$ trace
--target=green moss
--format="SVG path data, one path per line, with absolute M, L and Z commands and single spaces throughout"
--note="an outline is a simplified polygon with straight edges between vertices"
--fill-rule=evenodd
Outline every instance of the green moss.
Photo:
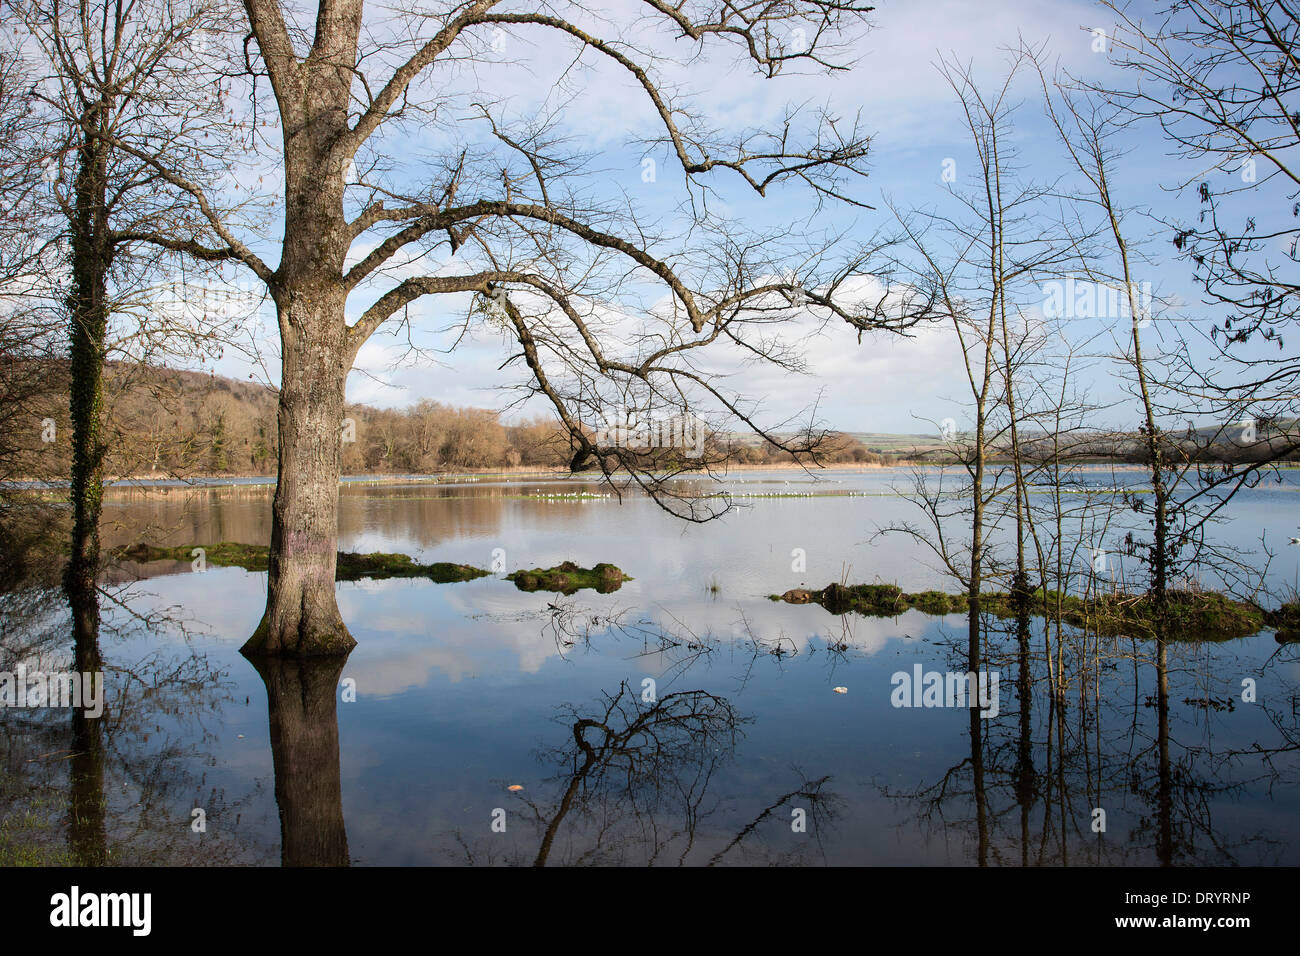
M 250 571 L 267 571 L 269 548 L 265 546 L 258 546 L 227 542 L 217 544 L 204 546 L 196 545 L 162 547 L 141 543 L 116 549 L 113 556 L 140 562 L 171 560 L 189 563 L 195 560 L 194 550 L 202 547 L 205 562 L 213 565 L 240 567 Z
M 443 562 L 422 564 L 403 554 L 379 553 L 361 554 L 340 551 L 337 556 L 336 581 L 353 581 L 361 579 L 425 578 L 437 583 L 451 583 L 471 580 L 488 575 L 488 571 L 466 565 Z M 206 562 L 215 566 L 232 566 L 251 571 L 267 571 L 269 560 L 269 547 L 224 542 L 203 547 Z M 195 559 L 192 553 L 196 546 L 159 547 L 146 544 L 138 544 L 115 550 L 116 557 L 142 562 L 168 560 L 190 562 Z
M 74 861 L 68 849 L 52 843 L 45 832 L 33 833 L 21 820 L 16 828 L 7 822 L 0 824 L 0 867 L 43 867 L 72 865 Z
M 853 612 L 869 616 L 894 616 L 914 607 L 935 614 L 944 614 L 965 608 L 965 599 L 960 596 L 951 596 L 935 591 L 907 594 L 895 585 L 884 584 L 862 585 L 846 585 L 834 583 L 819 591 L 795 589 L 778 596 L 773 594 L 770 599 L 799 604 L 817 603 L 836 614 Z
M 1259 607 L 1235 600 L 1225 595 L 1212 592 L 1172 592 L 1169 596 L 1171 630 L 1175 639 L 1182 636 L 1200 639 L 1226 639 L 1254 634 L 1266 626 L 1265 613 Z
M 926 613 L 936 615 L 943 615 L 965 610 L 967 602 L 964 595 L 950 595 L 936 591 L 926 591 L 908 595 L 912 606 Z
M 423 578 L 438 583 L 456 583 L 487 576 L 490 572 L 471 566 L 444 562 L 422 564 L 403 554 L 338 552 L 335 580 L 350 581 L 362 579 Z M 507 577 L 520 589 L 527 591 L 544 590 L 570 594 L 582 589 L 593 589 L 605 594 L 617 590 L 629 577 L 620 569 L 608 563 L 600 563 L 591 568 L 584 568 L 567 561 L 556 567 L 515 572 Z M 268 567 L 269 547 L 223 542 L 204 547 L 206 562 L 212 565 L 240 567 L 250 571 L 266 571 Z M 160 547 L 141 543 L 114 551 L 117 557 L 141 562 L 167 560 L 192 562 L 195 545 Z
M 426 578 L 438 583 L 453 583 L 467 581 L 488 575 L 490 572 L 466 565 L 443 562 L 421 564 L 402 554 L 373 553 L 364 555 L 345 552 L 339 552 L 335 579 L 348 581 L 364 578 Z
M 1300 604 L 1287 605 L 1275 612 L 1266 612 L 1256 606 L 1212 592 L 1172 592 L 1167 596 L 1170 640 L 1226 640 L 1255 634 L 1268 624 L 1300 631 Z M 815 603 L 838 615 L 851 612 L 869 616 L 895 616 L 913 608 L 935 616 L 966 611 L 970 602 L 965 594 L 948 594 L 934 590 L 908 594 L 893 584 L 845 585 L 834 582 L 821 590 L 794 589 L 772 599 L 794 604 Z M 1038 590 L 1031 597 L 1029 609 L 1033 616 L 1054 616 L 1059 606 L 1063 621 L 1076 626 L 1086 626 L 1102 634 L 1152 637 L 1155 633 L 1154 605 L 1147 595 L 1113 594 L 1085 600 L 1077 596 L 1063 596 Z M 1010 594 L 988 591 L 980 596 L 980 612 L 1002 619 L 1014 619 L 1017 610 Z
M 1300 600 L 1287 602 L 1274 611 L 1265 612 L 1266 623 L 1280 631 L 1291 632 L 1300 631 Z
M 546 569 L 519 570 L 507 576 L 521 590 L 530 592 L 539 590 L 570 594 L 582 589 L 593 589 L 601 593 L 608 593 L 618 590 L 624 582 L 631 579 L 620 569 L 608 563 L 600 563 L 589 569 L 581 567 L 568 560 L 555 567 Z

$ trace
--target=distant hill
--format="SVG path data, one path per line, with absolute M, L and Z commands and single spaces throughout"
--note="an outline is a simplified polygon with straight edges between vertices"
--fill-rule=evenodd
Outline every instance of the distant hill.
M 1300 419 L 1280 419 L 1272 422 L 1257 421 L 1250 429 L 1243 423 L 1211 427 L 1207 426 L 1165 433 L 1165 439 L 1195 462 L 1246 462 L 1263 460 L 1278 454 L 1284 460 L 1300 460 L 1300 450 L 1288 451 L 1300 444 Z M 1145 441 L 1138 433 L 1095 429 L 1073 431 L 1056 442 L 1042 431 L 1024 430 L 1021 434 L 1022 447 L 1027 457 L 1046 461 L 1059 451 L 1063 459 L 1129 462 L 1144 462 L 1148 456 Z M 871 432 L 844 432 L 839 434 L 874 457 L 904 461 L 951 462 L 972 439 L 968 433 L 956 432 L 950 442 L 935 434 L 902 434 Z M 990 458 L 1004 460 L 1011 458 L 1010 438 L 1005 435 L 989 445 Z M 733 435 L 736 442 L 759 441 L 753 436 Z M 779 439 L 793 438 L 794 434 L 778 434 Z
M 921 454 L 938 451 L 946 446 L 935 434 L 896 434 L 872 432 L 848 432 L 847 434 L 872 451 L 885 454 L 906 455 Z
M 274 475 L 277 461 L 277 389 L 200 371 L 141 366 L 117 362 L 106 367 L 106 475 L 166 477 Z M 342 467 L 349 474 L 418 474 L 517 467 L 566 468 L 573 455 L 568 434 L 549 418 L 505 424 L 496 410 L 453 406 L 426 400 L 404 409 L 379 409 L 361 404 L 347 404 Z M 0 453 L 0 478 L 65 479 L 70 469 L 70 426 L 67 403 L 67 363 L 46 362 L 39 377 L 48 387 L 8 416 L 15 447 Z M 790 460 L 789 455 L 753 436 L 732 444 L 716 434 L 709 439 L 711 448 L 737 463 L 766 464 Z M 833 435 L 824 448 L 826 462 L 889 462 L 847 436 Z
M 177 477 L 275 474 L 277 455 L 277 390 L 266 386 L 204 372 L 110 363 L 106 373 L 107 475 Z M 552 418 L 505 424 L 496 410 L 453 406 L 426 400 L 404 409 L 379 409 L 355 403 L 345 406 L 349 424 L 343 446 L 343 471 L 352 474 L 416 474 L 523 467 L 567 468 L 573 454 L 569 437 Z M 4 410 L 4 441 L 0 443 L 0 478 L 66 479 L 70 466 L 66 363 L 45 362 L 37 369 L 23 368 L 24 377 L 40 381 L 43 390 Z M 967 438 L 959 434 L 951 444 L 936 434 L 830 433 L 819 455 L 823 463 L 895 464 L 907 461 L 949 461 Z M 1255 460 L 1282 446 L 1297 430 L 1294 421 L 1259 424 L 1251 441 L 1244 427 L 1215 432 L 1205 428 L 1168 437 L 1199 460 Z M 746 466 L 789 463 L 791 456 L 752 433 L 714 433 L 706 439 L 710 456 Z M 1136 434 L 1095 431 L 1071 434 L 1067 454 L 1074 459 L 1143 461 L 1146 450 Z M 1026 453 L 1048 458 L 1053 450 L 1045 435 L 1025 434 Z M 1006 447 L 993 447 L 991 457 L 1007 456 Z

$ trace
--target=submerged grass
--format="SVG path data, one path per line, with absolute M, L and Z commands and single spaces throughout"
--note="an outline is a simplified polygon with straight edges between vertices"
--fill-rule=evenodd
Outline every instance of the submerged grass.
M 1247 636 L 1271 626 L 1283 633 L 1300 630 L 1300 602 L 1292 602 L 1272 611 L 1213 592 L 1174 591 L 1168 595 L 1170 640 L 1227 640 Z M 817 603 L 836 615 L 852 612 L 868 616 L 894 616 L 912 608 L 934 615 L 968 612 L 968 596 L 934 591 L 909 593 L 892 584 L 848 585 L 834 583 L 820 590 L 796 589 L 769 598 L 796 604 Z M 1156 631 L 1153 604 L 1147 594 L 1115 593 L 1086 598 L 1038 590 L 1030 596 L 1030 613 L 1039 617 L 1055 615 L 1059 606 L 1062 619 L 1072 625 L 1090 628 L 1101 634 L 1152 637 Z M 1017 615 L 1010 594 L 991 591 L 980 596 L 981 611 L 998 618 L 1011 619 Z
M 443 562 L 422 564 L 403 554 L 380 553 L 360 554 L 340 551 L 337 556 L 336 581 L 353 581 L 362 579 L 425 578 L 437 583 L 451 583 L 467 581 L 489 575 L 489 571 L 467 565 Z M 202 547 L 205 561 L 213 565 L 239 567 L 251 571 L 267 571 L 269 562 L 269 547 L 226 542 L 208 546 L 161 547 L 142 543 L 118 549 L 113 553 L 118 557 L 141 562 L 167 560 L 191 562 L 195 557 L 194 549 Z
M 69 866 L 76 862 L 68 848 L 62 822 L 67 812 L 66 796 L 61 799 L 59 794 L 27 789 L 25 783 L 19 778 L 0 771 L 0 867 L 44 866 Z

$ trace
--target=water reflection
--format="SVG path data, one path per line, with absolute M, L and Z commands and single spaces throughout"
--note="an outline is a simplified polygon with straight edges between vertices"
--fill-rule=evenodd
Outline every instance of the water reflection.
M 74 707 L 71 718 L 71 748 L 69 771 L 69 807 L 68 840 L 72 862 L 79 866 L 102 866 L 108 862 L 108 842 L 106 828 L 106 801 L 104 793 L 104 713 L 92 716 L 83 709 Z M 104 664 L 99 645 L 100 612 L 97 592 L 73 590 L 68 594 L 73 627 L 73 670 L 79 674 L 103 674 Z
M 473 839 L 458 831 L 459 857 L 468 864 L 595 865 L 715 865 L 739 858 L 746 862 L 803 862 L 807 852 L 802 848 L 777 856 L 762 840 L 785 829 L 798 834 L 811 833 L 815 843 L 826 836 L 841 800 L 830 788 L 830 775 L 814 780 L 802 778 L 792 790 L 778 796 L 729 836 L 714 786 L 717 771 L 732 760 L 746 722 L 729 699 L 703 690 L 678 691 L 649 702 L 624 681 L 587 708 L 566 707 L 558 721 L 569 730 L 566 741 L 538 752 L 538 760 L 556 771 L 543 782 L 541 795 L 520 794 L 510 817 L 522 817 L 537 851 L 518 848 L 504 854 L 496 851 L 493 837 Z M 791 827 L 791 810 L 797 810 L 798 824 Z
M 499 577 L 448 585 L 396 580 L 340 584 L 339 602 L 360 643 L 346 664 L 246 662 L 237 650 L 263 606 L 265 576 L 222 567 L 195 574 L 185 561 L 142 583 L 129 574 L 101 580 L 102 600 L 75 610 L 55 587 L 0 593 L 0 671 L 24 659 L 64 669 L 101 666 L 109 683 L 108 707 L 99 719 L 65 710 L 0 708 L 0 863 L 544 864 L 726 865 L 734 863 L 1048 865 L 1261 864 L 1299 862 L 1300 644 L 1277 645 L 1269 633 L 1221 644 L 1157 643 L 983 620 L 973 655 L 963 617 L 863 618 L 768 602 L 766 594 L 835 578 L 896 580 L 915 591 L 929 583 L 905 548 L 863 545 L 873 521 L 891 521 L 899 504 L 885 498 L 767 499 L 707 530 L 683 529 L 645 503 L 516 497 L 541 489 L 505 482 L 492 487 L 345 488 L 345 549 L 408 552 L 422 559 L 485 564 L 500 546 L 508 567 L 612 561 L 634 577 L 615 595 L 524 594 Z M 265 539 L 270 489 L 127 493 L 114 508 L 129 541 L 143 528 L 171 528 L 161 544 Z M 997 717 L 891 706 L 891 673 L 921 665 L 928 670 L 999 670 L 1003 700 Z M 1244 540 L 1280 505 L 1255 492 L 1238 503 L 1231 528 Z M 808 571 L 792 572 L 790 552 L 812 533 Z M 359 702 L 338 705 L 342 675 L 358 680 Z M 496 807 L 508 813 L 506 834 L 489 829 Z M 1242 701 L 1245 678 L 1258 682 L 1257 702 Z M 191 829 L 193 810 L 206 812 L 206 833 Z M 657 696 L 642 700 L 644 678 L 657 680 Z M 1106 811 L 1106 830 L 1094 830 L 1094 810 Z
M 347 827 L 343 825 L 343 786 L 339 779 L 337 694 L 339 677 L 348 658 L 344 656 L 293 661 L 260 657 L 251 661 L 265 683 L 270 725 L 270 749 L 276 770 L 276 804 L 279 809 L 279 860 L 283 866 L 347 866 Z
M 1296 670 L 1271 659 L 1262 666 L 1225 654 L 1221 646 L 1138 641 L 1069 631 L 1061 637 L 1064 667 L 1054 671 L 1030 644 L 1048 638 L 1045 628 L 1008 635 L 994 622 L 985 622 L 990 645 L 981 662 L 1016 668 L 1015 722 L 983 720 L 971 709 L 964 758 L 914 788 L 881 788 L 882 793 L 910 810 L 910 821 L 930 839 L 962 845 L 961 861 L 979 865 L 1229 865 L 1279 862 L 1290 849 L 1258 801 L 1258 794 L 1296 784 L 1298 741 L 1294 725 L 1289 735 L 1277 703 L 1296 699 Z M 1261 716 L 1280 731 L 1281 747 L 1241 746 L 1240 722 L 1259 727 Z M 1254 794 L 1259 823 L 1229 808 Z M 1242 702 L 1243 685 L 1259 686 L 1260 702 Z M 1216 817 L 1222 813 L 1232 819 L 1226 827 Z
M 252 863 L 265 859 L 262 849 L 247 841 L 237 825 L 242 811 L 257 796 L 256 784 L 233 798 L 224 786 L 210 784 L 209 773 L 218 758 L 205 750 L 216 741 L 207 721 L 230 701 L 229 682 L 206 657 L 182 641 L 170 644 L 156 617 L 132 621 L 131 640 L 163 641 L 164 646 L 124 651 L 122 621 L 111 626 L 112 651 L 106 651 L 100 592 L 66 594 L 59 587 L 0 595 L 0 671 L 10 674 L 103 675 L 101 708 L 44 705 L 0 708 L 3 748 L 0 758 L 0 864 L 61 864 L 83 866 L 199 863 Z M 205 828 L 194 830 L 192 809 L 202 808 Z M 105 591 L 117 607 L 123 594 Z
M 645 708 L 624 682 L 614 694 L 606 694 L 604 703 L 591 717 L 572 712 L 572 741 L 551 751 L 544 759 L 570 772 L 552 779 L 565 784 L 561 797 L 549 807 L 525 798 L 534 825 L 544 830 L 533 866 L 544 866 L 551 857 L 560 828 L 572 816 L 563 852 L 556 863 L 624 860 L 629 851 L 646 854 L 651 863 L 680 838 L 680 856 L 687 856 L 693 844 L 702 804 L 717 764 L 732 757 L 741 718 L 727 699 L 699 690 L 668 694 Z M 601 834 L 584 848 L 571 832 L 584 827 Z M 665 812 L 674 819 L 666 826 L 654 826 L 656 815 Z M 644 847 L 641 839 L 646 832 L 655 834 L 652 847 Z
M 265 684 L 268 701 L 270 736 L 281 837 L 281 861 L 283 866 L 348 866 L 350 862 L 342 805 L 338 722 L 336 710 L 337 691 L 347 654 L 325 658 L 302 660 L 258 658 L 250 660 Z

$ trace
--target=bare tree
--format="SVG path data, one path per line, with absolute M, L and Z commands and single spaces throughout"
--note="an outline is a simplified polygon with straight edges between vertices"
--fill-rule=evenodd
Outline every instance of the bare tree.
M 1300 57 L 1300 23 L 1293 5 L 1283 0 L 1184 0 L 1166 5 L 1146 21 L 1130 3 L 1104 1 L 1120 18 L 1112 50 L 1132 81 L 1117 88 L 1100 90 L 1128 122 L 1157 124 L 1189 173 L 1172 186 L 1195 197 L 1198 214 L 1166 222 L 1176 248 L 1191 265 L 1209 303 L 1223 307 L 1222 327 L 1216 323 L 1212 333 L 1227 347 L 1259 338 L 1275 343 L 1282 357 L 1252 354 L 1246 380 L 1234 384 L 1245 392 L 1292 392 L 1299 367 L 1294 352 L 1287 353 L 1284 338 L 1300 315 L 1300 288 L 1296 268 L 1300 228 L 1296 223 L 1296 201 L 1300 193 Z
M 14 50 L 0 50 L 0 480 L 7 481 L 41 475 L 39 464 L 61 424 L 48 413 L 50 401 L 65 380 L 58 359 L 63 332 L 55 316 L 42 306 L 42 278 L 58 254 L 47 240 L 48 221 L 40 216 L 41 196 L 46 187 L 38 161 L 43 126 L 31 93 L 31 76 Z M 56 559 L 50 552 L 48 528 L 57 525 L 56 509 L 41 506 L 32 498 L 11 487 L 0 489 L 0 583 L 17 582 Z
M 1012 85 L 1029 61 L 1029 53 L 1017 50 L 1001 80 L 990 89 L 980 88 L 969 66 L 943 60 L 938 66 L 965 115 L 962 131 L 973 148 L 976 167 L 968 189 L 952 189 L 954 213 L 933 211 L 897 217 L 915 254 L 915 285 L 932 290 L 933 312 L 944 316 L 951 326 L 962 355 L 965 380 L 971 399 L 972 429 L 959 435 L 954 417 L 945 432 L 963 475 L 957 491 L 945 486 L 941 472 L 937 487 L 924 472 L 916 475 L 916 497 L 926 514 L 928 528 L 895 527 L 927 545 L 943 565 L 965 588 L 968 604 L 968 652 L 970 669 L 979 667 L 983 585 L 996 563 L 990 541 L 1002 515 L 1014 513 L 1016 562 L 1012 578 L 1013 592 L 1027 616 L 1029 570 L 1025 550 L 1033 538 L 1027 487 L 1030 478 L 1019 432 L 1028 415 L 1017 403 L 1017 378 L 1039 344 L 1037 335 L 1023 323 L 1022 313 L 1041 299 L 1040 280 L 1058 273 L 1075 255 L 1075 240 L 1055 224 L 1051 210 L 1053 185 L 1026 180 L 1017 167 L 1011 138 L 1017 105 Z M 1009 443 L 1013 453 L 1010 477 L 989 462 L 993 450 Z M 969 542 L 961 546 L 949 538 L 953 518 L 969 526 Z
M 1112 103 L 1113 94 L 1098 95 L 1075 79 L 1043 85 L 1048 115 L 1084 185 L 1073 201 L 1079 209 L 1092 207 L 1106 240 L 1083 265 L 1089 278 L 1120 293 L 1130 325 L 1117 340 L 1117 356 L 1138 405 L 1140 458 L 1151 480 L 1149 508 L 1142 494 L 1125 495 L 1133 511 L 1149 515 L 1150 538 L 1142 558 L 1147 570 L 1146 593 L 1151 603 L 1155 638 L 1160 645 L 1171 636 L 1171 600 L 1187 598 L 1174 590 L 1198 569 L 1208 565 L 1229 588 L 1243 585 L 1253 597 L 1263 575 L 1256 562 L 1206 538 L 1206 531 L 1237 493 L 1256 484 L 1273 462 L 1296 452 L 1300 437 L 1284 416 L 1295 408 L 1293 397 L 1251 382 L 1220 387 L 1213 363 L 1192 353 L 1183 324 L 1171 317 L 1166 304 L 1142 289 L 1137 269 L 1159 266 L 1134 238 L 1136 213 L 1117 200 L 1116 175 L 1125 153 L 1116 139 L 1131 116 L 1131 103 Z M 1270 424 L 1268 436 L 1256 435 L 1256 419 Z
M 517 9 L 497 0 L 419 7 L 366 19 L 364 0 L 324 0 L 310 13 L 272 0 L 246 0 L 250 35 L 245 45 L 252 97 L 269 81 L 282 134 L 278 151 L 284 185 L 283 236 L 274 265 L 222 218 L 204 189 L 156 164 L 158 175 L 195 196 L 220 242 L 186 246 L 201 258 L 240 262 L 264 282 L 276 307 L 282 349 L 278 468 L 266 613 L 245 650 L 251 654 L 337 654 L 355 645 L 337 610 L 334 591 L 340 439 L 346 379 L 361 346 L 379 327 L 427 296 L 472 295 L 477 316 L 501 331 L 533 394 L 552 405 L 571 441 L 573 470 L 595 467 L 609 481 L 619 470 L 671 507 L 655 463 L 599 435 L 612 405 L 650 406 L 659 418 L 710 407 L 793 452 L 814 450 L 816 434 L 790 442 L 757 423 L 756 404 L 728 392 L 703 363 L 703 348 L 716 344 L 797 371 L 798 355 L 776 337 L 776 325 L 801 309 L 866 330 L 904 327 L 907 320 L 850 296 L 863 254 L 832 255 L 835 236 L 801 240 L 797 226 L 764 236 L 714 212 L 714 197 L 735 186 L 762 197 L 787 182 L 807 189 L 813 202 L 855 202 L 845 183 L 862 173 L 869 141 L 853 121 L 793 110 L 773 126 L 728 138 L 710 131 L 690 98 L 670 84 L 661 46 L 675 47 L 685 76 L 708 48 L 730 49 L 769 78 L 791 67 L 843 67 L 840 42 L 864 22 L 869 6 L 837 0 L 796 0 L 778 5 L 714 3 L 686 6 L 646 0 L 636 25 L 609 23 L 574 3 Z M 639 88 L 658 125 L 657 147 L 667 151 L 689 185 L 671 229 L 610 198 L 593 198 L 590 157 L 564 143 L 561 108 L 527 121 L 511 121 L 508 101 L 474 87 L 473 69 L 488 62 L 494 84 L 525 70 L 493 50 L 527 42 L 574 57 L 573 72 L 608 70 Z M 402 164 L 408 135 L 436 145 L 431 159 Z M 688 500 L 675 509 L 685 518 L 707 521 L 716 502 Z M 347 320 L 350 297 L 365 294 L 354 323 Z M 605 37 L 620 27 L 641 37 L 637 42 Z M 442 269 L 423 271 L 434 254 L 446 257 Z
M 179 330 L 162 321 L 146 295 L 150 280 L 158 275 L 159 256 L 205 227 L 189 191 L 172 187 L 157 171 L 164 161 L 170 176 L 209 180 L 221 161 L 221 145 L 228 143 L 222 99 L 212 73 L 193 57 L 195 45 L 230 26 L 229 9 L 208 0 L 101 0 L 68 7 L 56 0 L 23 0 L 13 6 L 29 37 L 33 77 L 32 96 L 46 125 L 42 143 L 44 178 L 50 183 L 49 213 L 61 219 L 67 254 L 66 266 L 50 277 L 46 291 L 66 308 L 70 371 L 72 537 L 65 582 L 69 594 L 90 610 L 100 561 L 99 529 L 107 438 L 105 431 L 105 362 L 114 342 L 113 323 L 124 320 L 135 324 L 121 336 L 128 350 L 143 359 L 151 347 L 168 347 Z

